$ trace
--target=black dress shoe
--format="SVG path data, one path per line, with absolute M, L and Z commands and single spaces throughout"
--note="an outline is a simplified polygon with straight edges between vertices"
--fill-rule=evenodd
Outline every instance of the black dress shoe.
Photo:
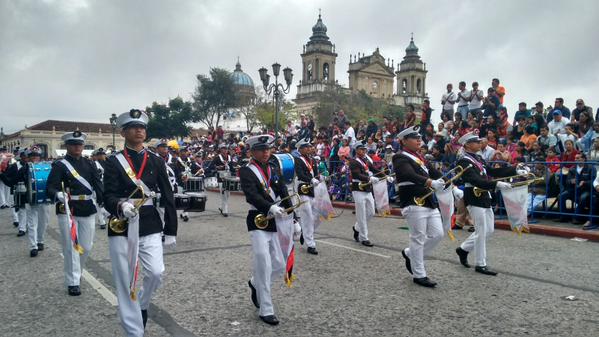
M 405 254 L 405 249 L 401 251 L 402 255 L 405 260 L 405 266 L 409 273 L 412 274 L 411 261 L 409 257 Z
M 422 277 L 424 278 L 415 278 L 414 277 L 413 282 L 421 286 L 425 287 L 434 288 L 437 284 L 436 282 L 432 281 L 426 277 Z
M 16 227 L 20 226 L 19 225 L 19 222 L 13 222 L 13 226 Z
M 44 249 L 44 244 L 42 243 L 38 243 L 37 246 L 38 247 L 38 251 L 43 251 Z
M 476 266 L 475 269 L 476 272 L 483 274 L 492 276 L 496 276 L 498 273 L 489 269 L 485 265 L 484 267 L 480 266 Z
M 275 315 L 268 315 L 266 316 L 260 316 L 260 319 L 266 323 L 270 325 L 277 325 L 280 323 Z
M 260 308 L 257 296 L 257 294 L 256 290 L 252 284 L 251 281 L 248 281 L 248 284 L 251 290 L 251 300 L 253 304 L 254 304 L 256 308 Z
M 475 232 L 475 228 L 476 227 L 472 226 L 468 229 L 468 232 Z
M 375 246 L 368 240 L 365 240 L 361 242 L 362 244 L 363 245 L 369 247 Z
M 468 263 L 468 258 L 467 260 L 468 254 L 468 252 L 464 250 L 460 247 L 458 247 L 457 249 L 456 247 L 456 252 L 459 257 L 460 262 L 464 267 L 469 268 L 470 268 L 470 265 Z
M 20 237 L 25 235 L 26 233 L 25 231 L 19 230 L 18 235 L 17 233 L 17 237 Z
M 223 218 L 224 217 L 228 217 L 229 216 L 228 213 L 222 213 Z
M 38 254 L 38 250 L 36 249 L 31 249 L 30 252 L 30 257 L 36 257 Z
M 308 247 L 307 250 L 308 253 L 314 255 L 318 255 L 318 252 L 315 247 Z
M 189 220 L 188 216 L 183 216 L 183 220 L 184 222 L 188 222 Z
M 356 228 L 352 227 L 353 233 L 353 237 L 356 242 L 359 242 L 359 232 L 354 229 Z
M 142 316 L 142 320 L 144 328 L 145 329 L 148 317 L 147 310 L 143 310 L 142 308 L 141 312 Z
M 303 247 L 304 243 L 304 233 L 302 230 L 300 233 L 300 245 L 302 245 Z
M 77 296 L 81 295 L 81 293 L 80 286 L 68 286 L 68 295 L 73 296 Z

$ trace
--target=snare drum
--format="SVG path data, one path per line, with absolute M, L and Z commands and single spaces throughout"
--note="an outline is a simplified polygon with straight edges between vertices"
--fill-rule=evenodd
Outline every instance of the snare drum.
M 239 191 L 240 189 L 240 178 L 238 177 L 228 177 L 223 180 L 223 190 L 230 191 Z
M 280 168 L 282 173 L 282 177 L 286 184 L 292 184 L 295 174 L 294 170 L 295 168 L 295 162 L 293 156 L 290 154 L 285 153 L 283 154 L 273 154 L 277 159 Z
M 203 193 L 192 192 L 187 194 L 189 197 L 189 206 L 186 210 L 186 211 L 191 212 L 204 212 L 205 210 L 205 206 L 207 198 L 205 194 Z
M 204 190 L 204 179 L 205 178 L 201 177 L 192 176 L 191 178 L 190 176 L 186 182 L 184 182 L 184 191 L 187 192 L 203 192 Z
M 217 171 L 217 174 L 218 178 L 223 179 L 224 179 L 231 176 L 231 174 L 229 170 L 223 170 L 221 171 Z
M 189 208 L 191 199 L 189 195 L 185 194 L 181 194 L 177 193 L 178 194 L 174 194 L 175 208 L 175 209 L 180 210 L 186 210 Z
M 50 201 L 47 195 L 47 180 L 51 170 L 51 162 L 40 162 L 38 163 L 31 163 L 29 166 L 29 178 L 27 189 L 28 199 L 32 205 L 50 203 Z

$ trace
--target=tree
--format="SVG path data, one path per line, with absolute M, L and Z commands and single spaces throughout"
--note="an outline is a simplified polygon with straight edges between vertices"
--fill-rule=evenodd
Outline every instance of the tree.
M 153 102 L 151 107 L 147 107 L 146 110 L 150 117 L 148 124 L 147 133 L 149 138 L 160 138 L 185 137 L 189 135 L 191 129 L 186 124 L 192 120 L 192 103 L 184 101 L 181 97 L 177 97 L 168 101 L 168 105 Z
M 257 122 L 269 130 L 274 130 L 275 122 L 275 104 L 266 94 L 263 89 L 259 89 L 256 101 L 255 114 Z M 287 121 L 291 116 L 293 110 L 293 106 L 290 102 L 286 100 L 284 94 L 282 94 L 279 100 L 279 104 L 281 105 L 279 113 L 279 130 L 285 130 Z
M 192 122 L 202 122 L 209 127 L 217 127 L 224 115 L 237 104 L 233 81 L 231 78 L 231 74 L 228 70 L 219 68 L 211 68 L 210 73 L 210 77 L 201 74 L 197 76 L 198 84 L 193 95 L 193 107 Z

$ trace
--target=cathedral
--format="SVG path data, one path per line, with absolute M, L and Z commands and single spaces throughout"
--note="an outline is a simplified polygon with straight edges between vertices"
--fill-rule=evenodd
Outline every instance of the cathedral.
M 373 97 L 387 100 L 393 105 L 405 106 L 409 104 L 420 105 L 427 99 L 426 86 L 426 64 L 421 60 L 412 35 L 403 60 L 395 67 L 394 61 L 384 57 L 377 46 L 371 55 L 358 54 L 350 56 L 348 68 L 349 84 L 347 88 L 341 86 L 336 79 L 336 60 L 338 55 L 335 51 L 335 46 L 327 35 L 327 28 L 319 14 L 316 24 L 312 28 L 312 34 L 300 55 L 302 59 L 302 77 L 297 87 L 296 104 L 296 109 L 299 114 L 312 114 L 313 110 L 319 103 L 319 99 L 323 92 L 330 90 L 358 92 L 363 91 Z

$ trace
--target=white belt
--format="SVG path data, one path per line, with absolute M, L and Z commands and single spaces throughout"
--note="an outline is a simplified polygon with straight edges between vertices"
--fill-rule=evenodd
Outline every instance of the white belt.
M 401 186 L 399 187 L 404 186 L 415 185 L 415 183 L 407 181 L 405 182 L 401 182 L 396 185 L 399 186 Z
M 154 199 L 152 198 L 147 198 L 143 204 L 140 206 L 154 206 Z M 121 201 L 127 201 L 132 203 L 135 205 L 141 201 L 142 199 L 135 198 L 129 199 L 122 198 Z
M 93 195 L 71 195 L 70 197 L 71 201 L 82 201 L 91 200 L 93 199 Z
M 469 183 L 465 183 L 465 185 L 463 186 L 468 187 L 475 187 L 475 186 Z
M 352 182 L 354 182 L 360 183 L 365 182 L 358 179 L 352 179 Z

